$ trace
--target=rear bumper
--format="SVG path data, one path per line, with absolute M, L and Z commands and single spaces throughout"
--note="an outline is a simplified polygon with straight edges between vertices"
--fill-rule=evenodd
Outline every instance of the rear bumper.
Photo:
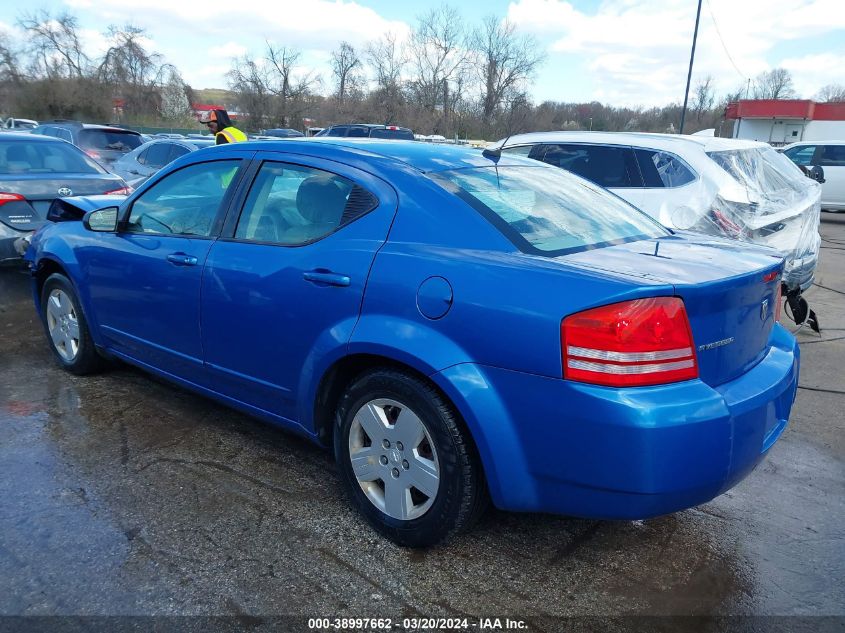
M 22 256 L 29 244 L 29 238 L 31 240 L 32 232 L 26 233 L 18 233 L 15 235 L 7 237 L 0 237 L 0 263 L 18 263 L 22 262 Z
M 504 510 L 548 512 L 599 519 L 640 519 L 669 513 L 704 503 L 734 486 L 753 470 L 786 427 L 798 384 L 799 350 L 793 337 L 779 325 L 773 331 L 770 350 L 761 362 L 738 379 L 713 388 L 697 380 L 659 387 L 611 389 L 476 365 L 457 365 L 434 376 L 456 403 L 470 427 L 481 455 L 494 503 Z

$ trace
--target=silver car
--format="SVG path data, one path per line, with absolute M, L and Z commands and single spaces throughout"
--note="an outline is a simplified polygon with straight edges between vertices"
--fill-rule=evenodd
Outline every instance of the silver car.
M 201 148 L 215 144 L 214 136 L 207 139 L 156 139 L 141 145 L 118 160 L 111 167 L 112 171 L 120 176 L 134 188 L 139 185 L 163 167 L 181 156 Z

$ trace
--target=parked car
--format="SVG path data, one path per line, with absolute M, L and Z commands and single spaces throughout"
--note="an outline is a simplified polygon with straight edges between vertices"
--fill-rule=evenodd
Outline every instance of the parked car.
M 113 163 L 112 171 L 120 176 L 132 187 L 136 188 L 148 178 L 163 167 L 179 157 L 203 147 L 213 146 L 215 141 L 213 136 L 206 139 L 191 139 L 179 140 L 161 139 L 153 140 L 136 148 Z
M 571 173 L 519 157 L 490 157 L 468 148 L 404 142 L 311 139 L 226 145 L 192 152 L 164 168 L 126 200 L 100 204 L 84 197 L 75 201 L 81 221 L 57 222 L 38 231 L 28 252 L 38 312 L 58 363 L 77 375 L 97 370 L 102 354 L 120 359 L 334 449 L 342 481 L 353 503 L 376 530 L 402 545 L 427 546 L 471 525 L 490 496 L 498 508 L 608 519 L 638 519 L 664 514 L 708 501 L 738 483 L 760 462 L 785 428 L 798 384 L 799 350 L 794 337 L 776 322 L 783 260 L 769 249 L 697 234 L 674 234 L 618 197 Z
M 171 139 L 185 139 L 186 137 L 185 135 L 178 133 L 165 133 L 157 133 L 153 135 L 154 138 Z
M 823 171 L 823 180 L 821 198 L 821 208 L 836 211 L 845 211 L 845 141 L 806 142 L 792 143 L 782 149 L 783 154 L 798 166 L 808 168 L 821 167 Z
M 144 141 L 140 133 L 130 130 L 116 127 L 82 123 L 71 121 L 56 121 L 48 123 L 43 123 L 33 129 L 31 133 L 59 138 L 80 147 L 87 154 L 108 168 L 120 157 L 141 145 Z
M 77 148 L 55 139 L 12 132 L 0 135 L 0 263 L 19 262 L 33 232 L 44 223 L 50 205 L 57 197 L 107 193 L 127 195 L 126 185 L 120 177 L 110 173 Z
M 301 132 L 297 130 L 289 128 L 276 128 L 274 129 L 267 129 L 262 131 L 261 134 L 263 136 L 283 138 L 304 137 L 305 135 Z
M 3 122 L 1 130 L 6 131 L 12 131 L 19 132 L 31 130 L 37 126 L 38 122 L 34 120 L 10 117 Z
M 415 136 L 411 130 L 403 127 L 372 124 L 342 124 L 328 127 L 317 133 L 315 137 L 322 137 L 326 136 L 333 137 L 367 138 L 375 138 L 397 140 L 415 140 Z
M 791 163 L 765 143 L 699 136 L 631 133 L 579 132 L 545 132 L 510 136 L 505 142 L 503 151 L 536 159 L 570 171 L 603 186 L 649 214 L 667 227 L 723 236 L 773 247 L 786 258 L 784 280 L 793 298 L 812 285 L 819 254 L 820 190 L 818 184 L 807 178 Z

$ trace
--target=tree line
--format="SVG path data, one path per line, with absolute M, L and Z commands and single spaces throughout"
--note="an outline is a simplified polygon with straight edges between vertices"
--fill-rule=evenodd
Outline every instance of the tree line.
M 329 72 L 324 76 L 305 65 L 301 50 L 267 41 L 261 54 L 234 58 L 222 82 L 228 85 L 231 103 L 222 104 L 244 113 L 240 125 L 250 132 L 271 127 L 303 128 L 308 120 L 319 126 L 343 122 L 372 122 L 407 126 L 423 134 L 491 139 L 529 130 L 675 131 L 682 110 L 679 104 L 648 108 L 617 107 L 600 103 L 531 102 L 530 87 L 546 57 L 539 42 L 508 21 L 492 14 L 474 25 L 466 25 L 457 9 L 445 4 L 420 15 L 406 37 L 389 32 L 360 47 L 341 41 L 330 56 Z M 148 48 L 144 30 L 132 25 L 110 27 L 104 35 L 109 47 L 97 57 L 84 50 L 78 18 L 66 11 L 55 16 L 42 11 L 21 15 L 16 23 L 25 36 L 22 44 L 0 34 L 0 110 L 6 114 L 44 119 L 64 117 L 152 125 L 185 125 L 191 122 L 190 104 L 197 99 L 177 68 Z M 691 90 L 686 132 L 723 126 L 724 105 L 738 98 L 794 98 L 797 94 L 789 71 L 779 68 L 763 73 L 732 92 L 717 98 L 714 76 L 700 77 Z M 845 86 L 831 84 L 815 97 L 823 101 L 845 101 Z

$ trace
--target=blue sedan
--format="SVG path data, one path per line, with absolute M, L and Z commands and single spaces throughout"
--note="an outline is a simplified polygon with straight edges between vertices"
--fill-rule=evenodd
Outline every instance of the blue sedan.
M 491 499 L 498 508 L 606 519 L 642 519 L 705 503 L 740 482 L 762 459 L 786 427 L 798 384 L 799 352 L 794 338 L 778 323 L 783 260 L 765 248 L 667 230 L 619 198 L 572 174 L 528 159 L 454 147 L 390 141 L 329 139 L 235 144 L 192 152 L 167 166 L 127 198 L 65 198 L 61 214 L 37 233 L 27 254 L 33 277 L 34 299 L 55 357 L 68 371 L 83 375 L 101 368 L 103 358 L 116 358 L 333 448 L 350 501 L 376 530 L 403 546 L 428 546 L 470 527 Z

